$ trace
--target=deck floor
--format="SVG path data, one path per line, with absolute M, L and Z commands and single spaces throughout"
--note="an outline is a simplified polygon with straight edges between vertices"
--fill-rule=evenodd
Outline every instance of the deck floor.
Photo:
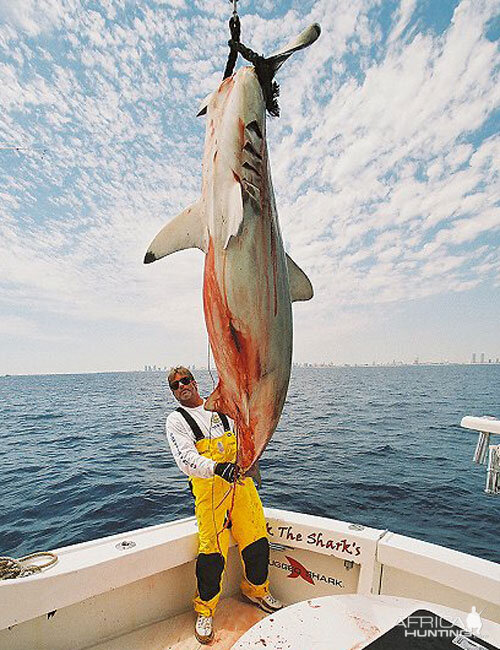
M 93 646 L 91 650 L 199 650 L 205 648 L 209 648 L 213 650 L 229 650 L 238 639 L 251 627 L 257 622 L 268 615 L 256 607 L 244 602 L 239 597 L 230 597 L 220 601 L 214 619 L 214 639 L 210 645 L 201 645 L 194 636 L 194 629 L 195 615 L 193 611 L 187 612 L 166 620 L 155 623 L 112 640 Z

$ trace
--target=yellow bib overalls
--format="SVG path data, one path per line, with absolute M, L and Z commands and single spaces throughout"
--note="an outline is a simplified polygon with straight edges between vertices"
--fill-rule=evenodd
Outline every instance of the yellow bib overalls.
M 245 478 L 242 484 L 231 485 L 217 475 L 211 478 L 190 477 L 190 482 L 195 501 L 195 510 L 199 531 L 199 546 L 196 566 L 197 592 L 193 602 L 195 611 L 206 616 L 212 616 L 219 600 L 230 539 L 230 529 L 239 549 L 243 570 L 241 589 L 245 596 L 263 598 L 269 591 L 268 571 L 269 557 L 269 547 L 264 513 L 260 499 L 252 478 Z M 196 448 L 200 454 L 217 462 L 235 462 L 237 448 L 235 434 L 227 429 L 222 436 L 212 439 L 204 437 L 196 441 Z M 214 413 L 215 419 L 219 415 Z

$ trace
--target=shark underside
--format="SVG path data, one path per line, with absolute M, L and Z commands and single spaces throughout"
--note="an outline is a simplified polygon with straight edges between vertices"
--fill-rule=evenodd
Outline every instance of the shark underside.
M 202 172 L 202 190 L 200 199 L 182 212 L 160 231 L 149 247 L 144 262 L 149 263 L 179 250 L 195 247 L 206 253 L 203 289 L 204 312 L 209 339 L 219 377 L 218 384 L 205 403 L 205 409 L 224 412 L 235 421 L 238 435 L 238 464 L 244 472 L 250 469 L 264 449 L 279 421 L 288 389 L 292 357 L 292 301 L 310 299 L 313 294 L 312 284 L 302 270 L 284 251 L 272 185 L 266 138 L 265 99 L 255 69 L 249 65 L 223 81 L 219 88 L 205 101 L 201 112 L 206 112 L 207 124 Z M 275 70 L 294 52 L 314 42 L 320 34 L 319 26 L 313 25 L 302 33 L 295 41 L 268 59 Z

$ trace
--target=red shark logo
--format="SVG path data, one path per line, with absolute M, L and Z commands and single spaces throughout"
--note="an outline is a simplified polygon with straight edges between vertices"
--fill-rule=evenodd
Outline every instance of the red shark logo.
M 314 581 L 305 567 L 296 560 L 288 556 L 285 556 L 291 566 L 291 573 L 287 577 L 291 578 L 295 578 L 300 577 L 310 584 L 315 585 Z

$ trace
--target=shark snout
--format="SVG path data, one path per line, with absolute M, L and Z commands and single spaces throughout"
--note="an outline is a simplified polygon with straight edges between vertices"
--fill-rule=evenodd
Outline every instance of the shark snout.
M 262 139 L 265 129 L 265 101 L 263 92 L 257 75 L 253 67 L 244 67 L 237 72 L 234 79 L 234 85 L 232 92 L 238 105 L 238 111 L 241 119 L 246 128 L 252 124 L 259 135 Z

